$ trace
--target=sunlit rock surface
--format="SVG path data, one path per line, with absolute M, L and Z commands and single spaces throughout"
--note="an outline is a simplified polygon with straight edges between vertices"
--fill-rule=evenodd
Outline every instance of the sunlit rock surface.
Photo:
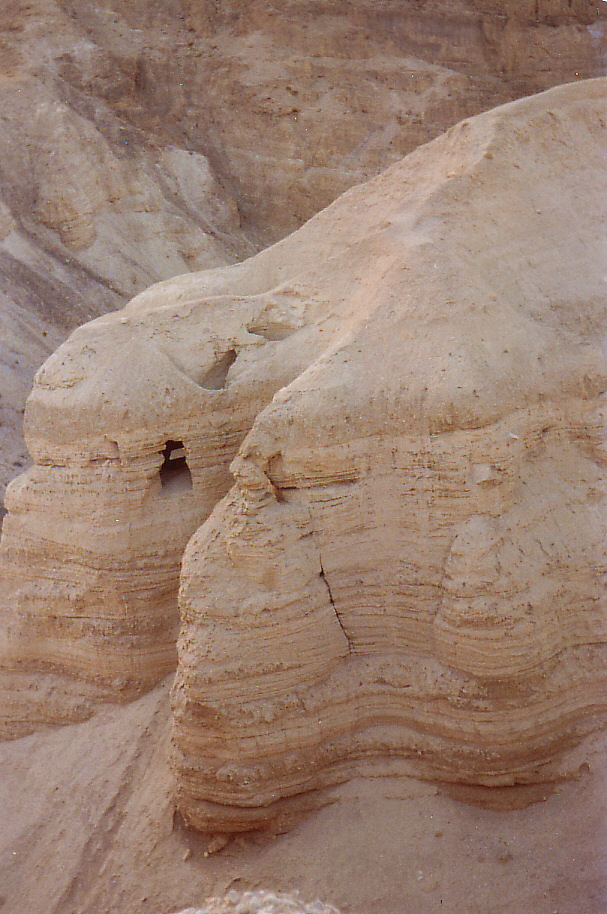
M 233 263 L 288 234 L 352 186 L 370 178 L 466 116 L 559 83 L 606 74 L 607 6 L 598 0 L 467 0 L 381 3 L 284 0 L 279 7 L 266 0 L 96 0 L 3 0 L 0 10 L 0 380 L 0 517 L 6 484 L 30 462 L 22 436 L 22 412 L 36 369 L 77 325 L 116 308 L 154 282 L 185 272 Z
M 197 828 L 226 833 L 286 819 L 315 802 L 315 791 L 357 774 L 401 772 L 488 785 L 548 780 L 572 771 L 580 758 L 579 741 L 603 722 L 605 709 L 605 437 L 605 250 L 601 230 L 607 207 L 604 81 L 562 87 L 465 121 L 369 183 L 352 190 L 293 235 L 244 264 L 167 281 L 138 296 L 125 310 L 82 327 L 41 369 L 26 412 L 26 439 L 36 465 L 9 487 L 0 556 L 2 575 L 2 674 L 5 732 L 15 735 L 41 723 L 85 717 L 95 700 L 127 698 L 156 682 L 174 667 L 181 553 L 181 630 L 174 695 L 174 758 L 180 811 Z
M 325 339 L 323 352 L 258 415 L 232 466 L 236 484 L 188 544 L 181 574 L 182 628 L 174 698 L 175 754 L 180 809 L 199 828 L 234 830 L 257 826 L 305 807 L 306 792 L 364 771 L 404 771 L 450 780 L 499 785 L 550 779 L 576 767 L 568 752 L 603 716 L 606 707 L 604 574 L 606 570 L 605 439 L 605 251 L 603 231 L 606 206 L 604 82 L 555 90 L 463 123 L 373 181 L 347 194 L 268 257 L 307 285 L 308 321 Z

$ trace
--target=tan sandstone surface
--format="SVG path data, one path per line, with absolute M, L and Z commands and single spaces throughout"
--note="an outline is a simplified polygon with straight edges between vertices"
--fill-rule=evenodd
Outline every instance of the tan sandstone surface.
M 353 189 L 287 239 L 242 264 L 167 281 L 138 296 L 124 311 L 103 317 L 75 332 L 39 372 L 26 412 L 27 441 L 36 466 L 10 485 L 2 541 L 2 696 L 5 733 L 16 736 L 44 723 L 85 718 L 96 700 L 128 698 L 162 679 L 174 667 L 179 559 L 190 534 L 181 572 L 179 661 L 173 693 L 173 762 L 179 810 L 189 824 L 221 834 L 263 826 L 276 829 L 326 800 L 332 786 L 367 775 L 409 774 L 472 785 L 548 784 L 586 769 L 600 749 L 607 699 L 605 664 L 605 246 L 606 173 L 605 80 L 564 86 L 465 121 L 365 185 Z
M 604 225 L 607 214 L 605 82 L 556 89 L 465 122 L 366 185 L 349 192 L 285 243 L 232 270 L 239 291 L 248 272 L 299 294 L 306 307 L 306 344 L 313 326 L 321 353 L 259 413 L 232 466 L 236 484 L 188 544 L 181 569 L 179 662 L 173 695 L 178 804 L 186 819 L 199 828 L 236 831 L 287 815 L 307 802 L 308 792 L 369 771 L 405 771 L 462 782 L 499 785 L 545 781 L 576 770 L 584 756 L 566 752 L 604 721 L 607 708 L 605 570 L 605 265 Z M 236 359 L 231 384 L 240 383 Z
M 296 228 L 349 187 L 372 176 L 467 115 L 552 85 L 605 74 L 605 4 L 597 0 L 529 0 L 494 4 L 491 0 L 346 2 L 244 2 L 240 0 L 101 0 L 92 4 L 66 0 L 3 0 L 0 10 L 0 372 L 0 497 L 8 481 L 29 461 L 21 434 L 22 410 L 37 366 L 77 324 L 114 308 L 151 283 L 182 272 L 239 260 Z
M 0 8 L 0 199 L 0 491 L 29 459 L 21 436 L 21 415 L 35 370 L 77 324 L 117 306 L 153 281 L 189 269 L 234 261 L 289 232 L 351 185 L 368 178 L 464 116 L 546 86 L 606 72 L 605 3 L 580 0 L 342 3 L 199 2 L 6 0 Z M 550 796 L 548 787 L 446 789 L 406 778 L 356 778 L 322 795 L 332 804 L 310 814 L 285 835 L 206 840 L 197 838 L 173 816 L 174 785 L 170 774 L 167 684 L 135 703 L 69 726 L 0 744 L 0 910 L 14 914 L 116 911 L 163 914 L 249 889 L 300 893 L 306 904 L 320 898 L 344 911 L 396 914 L 406 911 L 604 914 L 607 904 L 604 740 L 582 745 L 580 778 Z M 167 411 L 152 409 L 155 435 L 142 442 L 120 415 L 102 406 L 117 390 L 102 387 L 96 400 L 108 442 L 95 456 L 56 448 L 48 468 L 55 489 L 39 469 L 15 504 L 1 594 L 9 608 L 3 650 L 11 668 L 0 699 L 11 736 L 54 719 L 85 719 L 101 697 L 126 697 L 158 680 L 175 662 L 177 566 L 188 534 L 233 481 L 225 470 L 257 408 L 285 379 L 282 354 L 247 410 L 221 391 L 235 436 L 213 441 L 208 432 L 191 482 L 209 501 L 193 507 L 179 447 L 164 472 Z M 445 694 L 449 715 L 469 705 L 487 723 L 487 701 L 501 714 L 498 757 L 515 732 L 507 722 L 517 716 L 530 767 L 558 732 L 574 737 L 594 701 L 606 688 L 595 676 L 601 594 L 596 597 L 602 494 L 591 386 L 579 440 L 573 430 L 585 411 L 573 401 L 554 426 L 525 425 L 525 458 L 534 475 L 516 477 L 520 429 L 506 423 L 508 442 L 496 440 L 468 477 L 448 475 L 460 493 L 477 488 L 490 520 L 460 528 L 443 569 L 441 611 L 431 637 L 446 667 L 463 663 L 482 693 Z M 577 141 L 580 182 L 561 198 L 558 132 L 540 155 L 524 134 L 512 138 L 505 176 L 539 156 L 525 188 L 514 181 L 515 195 L 549 198 L 550 225 L 536 221 L 532 249 L 508 250 L 495 282 L 549 316 L 541 297 L 560 303 L 555 328 L 581 338 L 602 332 L 585 305 L 565 318 L 565 291 L 585 297 L 602 201 L 584 157 L 588 134 L 571 131 L 565 159 Z M 132 396 L 148 396 L 160 374 L 170 394 L 186 385 L 170 434 L 193 432 L 187 421 L 188 371 L 202 379 L 186 319 L 169 314 L 153 334 L 170 342 L 159 355 L 143 318 L 134 335 L 148 366 Z M 219 386 L 232 358 L 225 342 L 253 353 L 300 326 L 299 295 L 281 294 L 246 313 L 253 321 L 205 342 L 204 358 L 221 365 L 206 381 Z M 322 613 L 352 603 L 323 543 L 296 560 Z M 517 218 L 502 190 L 503 213 L 491 233 L 484 210 L 464 211 L 466 283 L 476 274 L 477 245 L 498 246 Z M 416 558 L 398 572 L 421 591 L 420 556 L 430 523 L 453 511 L 455 497 L 441 486 L 405 545 Z M 547 685 L 528 674 L 516 683 L 516 706 L 483 673 L 491 662 L 510 688 L 530 642 L 548 673 Z M 543 644 L 524 632 L 523 607 L 512 598 L 535 563 L 544 572 L 526 588 L 542 619 Z M 356 650 L 371 634 L 364 616 L 386 598 L 384 581 L 370 577 L 356 628 Z M 435 439 L 414 465 L 421 482 L 442 471 L 449 454 Z M 506 505 L 505 523 L 517 523 L 520 562 L 508 552 L 492 513 Z M 404 448 L 399 447 L 377 500 L 392 509 Z M 512 613 L 480 630 L 490 588 Z M 398 514 L 388 517 L 380 546 L 401 549 Z M 250 586 L 246 567 L 246 598 L 286 587 L 271 576 Z M 202 575 L 192 560 L 186 599 L 196 608 Z M 506 812 L 463 806 L 461 798 L 509 808 L 537 799 L 540 805 Z M 242 567 L 249 532 L 239 529 L 230 548 Z M 269 476 L 284 489 L 292 466 L 275 461 Z M 260 710 L 270 733 L 283 710 L 270 704 Z M 115 427 L 133 449 L 112 459 Z M 242 803 L 231 786 L 235 771 L 222 771 L 224 796 Z M 524 332 L 512 361 L 529 366 Z M 38 595 L 15 584 L 25 567 Z M 357 533 L 345 526 L 341 561 Z M 349 709 L 359 717 L 357 691 L 348 687 Z M 110 359 L 110 348 L 95 341 L 96 359 Z M 206 409 L 212 394 L 196 393 L 191 402 Z M 310 463 L 306 453 L 295 468 L 299 482 Z M 375 502 L 361 500 L 361 506 L 377 524 Z M 272 542 L 253 530 L 266 559 Z M 393 647 L 396 614 L 383 633 Z M 489 362 L 505 356 L 494 337 Z M 516 479 L 532 493 L 517 503 Z M 182 795 L 184 810 L 200 811 L 188 793 Z M 309 530 L 287 505 L 297 533 Z M 484 746 L 490 726 L 468 743 Z M 261 770 L 253 791 L 273 780 Z M 123 337 L 115 361 L 131 352 Z M 313 341 L 306 341 L 302 361 L 314 354 Z M 146 483 L 159 501 L 140 498 Z M 375 373 L 383 365 L 375 353 L 368 368 Z M 503 315 L 507 338 L 516 315 Z M 369 541 L 369 560 L 377 554 L 377 536 Z M 191 769 L 204 788 L 209 773 Z M 562 239 L 564 229 L 574 238 L 571 252 Z M 521 526 L 526 501 L 535 507 Z M 316 505 L 323 519 L 335 508 Z M 510 390 L 511 372 L 497 392 Z M 285 366 L 297 372 L 295 352 Z

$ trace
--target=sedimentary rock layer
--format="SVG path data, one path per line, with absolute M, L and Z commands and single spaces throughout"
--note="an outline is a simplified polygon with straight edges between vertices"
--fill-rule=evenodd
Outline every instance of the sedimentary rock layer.
M 344 2 L 247 0 L 99 0 L 93 4 L 64 0 L 3 0 L 0 10 L 0 296 L 0 501 L 9 480 L 29 461 L 21 433 L 23 408 L 36 368 L 78 324 L 118 307 L 149 284 L 182 272 L 231 263 L 288 234 L 354 184 L 364 181 L 466 116 L 551 85 L 604 74 L 607 6 L 599 0 L 529 0 L 497 4 L 488 0 Z
M 255 827 L 300 810 L 310 792 L 362 771 L 401 771 L 471 783 L 502 785 L 554 778 L 576 766 L 570 750 L 603 719 L 607 708 L 605 434 L 605 248 L 601 230 L 606 213 L 604 82 L 560 88 L 463 123 L 370 183 L 349 193 L 269 257 L 291 276 L 309 264 L 308 289 L 324 302 L 313 318 L 316 325 L 339 324 L 322 354 L 260 413 L 232 465 L 236 485 L 187 545 L 181 576 L 182 627 L 174 695 L 175 755 L 179 807 L 193 826 L 228 831 Z
M 553 778 L 572 769 L 581 738 L 603 721 L 606 708 L 605 503 L 605 254 L 599 230 L 606 216 L 604 80 L 556 89 L 463 122 L 367 184 L 353 189 L 287 239 L 242 264 L 168 281 L 137 297 L 123 312 L 98 319 L 75 333 L 40 370 L 26 412 L 26 435 L 36 466 L 9 487 L 2 542 L 2 686 L 44 673 L 44 691 L 25 702 L 6 691 L 6 732 L 22 732 L 35 721 L 69 719 L 86 712 L 78 697 L 127 697 L 159 680 L 175 664 L 176 596 L 181 555 L 181 629 L 174 697 L 174 760 L 181 813 L 196 827 L 224 832 L 256 827 L 315 803 L 313 791 L 359 773 L 401 771 L 480 784 L 508 784 Z
M 227 468 L 260 409 L 320 352 L 303 327 L 299 297 L 280 290 L 230 301 L 197 296 L 179 304 L 179 285 L 173 305 L 154 308 L 148 303 L 158 292 L 148 294 L 125 311 L 103 317 L 81 328 L 49 359 L 38 374 L 26 413 L 27 442 L 36 465 L 8 486 L 0 554 L 3 618 L 1 649 L 3 670 L 33 670 L 56 676 L 56 690 L 63 691 L 64 711 L 47 701 L 46 687 L 24 716 L 22 700 L 10 684 L 3 707 L 11 734 L 26 732 L 37 719 L 72 719 L 80 704 L 81 680 L 96 684 L 99 697 L 128 698 L 159 681 L 176 666 L 177 596 L 180 562 L 187 540 L 233 483 Z
M 268 243 L 294 230 L 349 187 L 367 179 L 461 119 L 498 104 L 561 83 L 605 74 L 605 9 L 597 0 L 517 0 L 502 4 L 489 0 L 425 0 L 421 2 L 345 0 L 341 2 L 286 0 L 189 0 L 160 4 L 144 0 L 104 0 L 86 8 L 74 0 L 63 0 L 62 7 L 94 46 L 100 62 L 93 69 L 79 48 L 68 49 L 59 72 L 75 95 L 85 92 L 128 122 L 180 147 L 204 153 L 235 195 L 244 225 Z

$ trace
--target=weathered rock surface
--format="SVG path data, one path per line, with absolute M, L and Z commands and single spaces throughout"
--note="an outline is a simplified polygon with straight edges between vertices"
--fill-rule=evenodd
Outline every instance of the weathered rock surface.
M 507 3 L 478 0 L 407 2 L 389 0 L 371 5 L 360 0 L 273 3 L 266 0 L 173 0 L 161 4 L 152 0 L 104 0 L 86 8 L 74 0 L 63 0 L 62 8 L 96 53 L 93 66 L 78 46 L 66 50 L 59 73 L 71 98 L 93 98 L 130 124 L 166 143 L 202 152 L 235 196 L 244 227 L 267 244 L 292 231 L 351 186 L 365 180 L 466 116 L 508 100 L 565 82 L 605 74 L 605 10 L 594 0 L 513 0 Z
M 180 811 L 197 828 L 226 832 L 251 828 L 307 807 L 310 792 L 360 773 L 401 771 L 479 784 L 527 783 L 567 774 L 583 757 L 574 747 L 605 718 L 605 431 L 605 252 L 598 227 L 605 221 L 605 80 L 560 88 L 466 121 L 362 187 L 355 188 L 293 235 L 244 264 L 167 281 L 140 295 L 122 312 L 100 318 L 75 333 L 41 369 L 26 411 L 27 441 L 36 465 L 9 487 L 1 548 L 4 731 L 13 735 L 44 721 L 75 719 L 90 713 L 89 700 L 131 696 L 162 678 L 174 665 L 180 554 L 192 533 L 181 571 L 182 624 L 174 699 L 174 755 Z
M 223 897 L 213 897 L 206 900 L 203 908 L 188 908 L 179 914 L 339 914 L 338 910 L 332 905 L 316 901 L 309 903 L 302 901 L 297 894 L 278 894 L 265 890 L 244 893 L 233 890 Z
M 233 483 L 228 468 L 257 413 L 322 351 L 322 340 L 304 324 L 305 303 L 297 289 L 279 283 L 263 259 L 253 267 L 261 272 L 253 289 L 246 269 L 243 283 L 250 293 L 231 299 L 221 293 L 201 295 L 195 278 L 187 276 L 137 297 L 125 311 L 104 316 L 76 331 L 39 371 L 26 414 L 26 439 L 36 465 L 8 487 L 1 546 L 3 629 L 1 653 L 4 669 L 12 670 L 2 710 L 14 735 L 31 729 L 33 721 L 76 719 L 91 712 L 80 685 L 63 674 L 96 684 L 98 698 L 128 698 L 154 684 L 176 667 L 177 595 L 180 562 L 187 540 Z M 13 676 L 23 669 L 53 674 L 38 690 L 15 688 Z M 206 273 L 209 288 L 226 280 L 226 273 Z M 165 305 L 173 291 L 174 305 Z
M 29 463 L 21 432 L 23 408 L 37 368 L 77 325 L 119 306 L 152 283 L 185 271 L 232 263 L 257 250 L 241 231 L 237 205 L 228 189 L 221 185 L 203 153 L 151 139 L 123 120 L 104 101 L 73 92 L 66 73 L 109 71 L 108 52 L 87 38 L 83 24 L 72 20 L 60 4 L 47 0 L 25 3 L 7 0 L 0 11 L 0 135 L 3 153 L 0 174 L 0 497 L 19 466 Z
M 204 0 L 101 0 L 92 5 L 66 0 L 4 0 L 0 13 L 0 134 L 3 152 L 0 174 L 0 363 L 2 386 L 0 409 L 0 496 L 19 467 L 28 463 L 21 432 L 22 411 L 36 367 L 78 324 L 118 307 L 149 284 L 184 271 L 234 262 L 293 230 L 352 185 L 364 181 L 467 115 L 554 84 L 605 74 L 605 4 L 588 0 L 544 0 L 498 4 L 484 0 L 404 3 L 394 0 L 373 5 L 357 0 L 339 3 L 255 2 Z
M 306 289 L 307 322 L 326 337 L 322 353 L 259 414 L 232 467 L 236 484 L 187 546 L 181 573 L 182 627 L 174 698 L 176 767 L 180 810 L 195 827 L 230 831 L 252 827 L 302 808 L 306 792 L 363 771 L 405 771 L 462 782 L 501 785 L 551 779 L 580 764 L 567 752 L 604 717 L 607 709 L 605 577 L 607 520 L 605 496 L 605 248 L 601 231 L 606 215 L 604 81 L 554 90 L 463 123 L 368 184 L 351 191 L 294 236 L 262 257 Z
M 595 755 L 584 753 L 590 769 L 572 782 L 505 789 L 443 785 L 402 777 L 358 778 L 331 790 L 331 802 L 279 835 L 238 835 L 216 854 L 218 839 L 177 825 L 172 799 L 173 780 L 168 770 L 169 722 L 167 687 L 163 684 L 137 701 L 96 714 L 90 721 L 0 743 L 0 870 L 5 910 L 13 914 L 65 914 L 66 909 L 91 914 L 107 911 L 138 914 L 148 909 L 156 914 L 205 907 L 204 899 L 268 887 L 282 896 L 298 888 L 305 903 L 319 898 L 341 910 L 375 914 L 400 914 L 411 909 L 423 914 L 474 909 L 489 914 L 502 914 L 505 898 L 512 913 L 553 914 L 554 910 L 603 914 L 607 892 L 604 852 L 607 823 L 607 771 L 604 762 L 605 735 L 597 735 Z

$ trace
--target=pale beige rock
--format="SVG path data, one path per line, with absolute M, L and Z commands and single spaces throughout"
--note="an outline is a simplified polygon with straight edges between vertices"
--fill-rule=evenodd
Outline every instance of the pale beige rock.
M 52 709 L 43 694 L 25 709 L 6 691 L 6 733 L 89 712 L 76 701 L 85 681 L 90 699 L 133 694 L 160 679 L 174 664 L 175 600 L 181 553 L 187 539 L 211 511 L 186 548 L 181 577 L 182 626 L 174 701 L 178 804 L 187 821 L 199 828 L 228 833 L 286 819 L 317 801 L 313 791 L 360 773 L 401 771 L 479 784 L 523 783 L 560 777 L 584 758 L 574 747 L 605 718 L 605 459 L 604 254 L 596 227 L 605 216 L 604 80 L 560 88 L 464 122 L 368 184 L 351 191 L 289 238 L 241 265 L 168 281 L 137 297 L 127 309 L 79 329 L 41 369 L 27 408 L 27 438 L 36 466 L 9 487 L 0 556 L 3 577 L 3 681 L 9 690 L 16 676 L 39 670 L 56 682 Z
M 26 438 L 36 465 L 8 486 L 1 552 L 3 627 L 0 643 L 3 669 L 11 671 L 2 703 L 3 732 L 17 736 L 41 721 L 70 720 L 90 713 L 89 702 L 81 702 L 82 680 L 97 684 L 97 698 L 128 698 L 154 684 L 176 667 L 177 595 L 180 560 L 187 540 L 232 484 L 228 467 L 256 415 L 277 390 L 298 374 L 321 349 L 302 326 L 302 306 L 297 294 L 279 289 L 229 302 L 223 297 L 154 308 L 149 305 L 158 290 L 139 297 L 127 311 L 102 317 L 77 331 L 41 368 L 26 413 Z M 56 689 L 64 698 L 48 703 L 46 686 L 28 697 L 32 705 L 26 713 L 13 676 L 24 669 L 56 676 Z M 175 284 L 176 295 L 189 281 L 188 276 Z
M 177 148 L 170 138 L 155 139 L 137 130 L 101 101 L 73 87 L 74 74 L 106 73 L 115 92 L 121 81 L 119 69 L 72 18 L 54 0 L 35 0 L 34 4 L 7 0 L 0 11 L 0 140 L 3 150 L 0 186 L 0 515 L 6 485 L 20 467 L 29 464 L 22 436 L 22 413 L 36 369 L 76 326 L 123 303 L 153 282 L 187 271 L 231 263 L 257 250 L 241 231 L 237 205 L 227 188 L 219 183 L 205 155 Z
M 0 353 L 3 386 L 0 422 L 0 497 L 17 468 L 27 463 L 21 432 L 21 411 L 39 362 L 77 325 L 118 306 L 152 282 L 189 270 L 235 262 L 293 230 L 349 187 L 367 179 L 467 115 L 557 83 L 604 74 L 607 6 L 590 0 L 495 3 L 482 0 L 412 3 L 390 0 L 375 5 L 357 0 L 345 4 L 282 2 L 279 16 L 267 2 L 188 0 L 158 5 L 147 0 L 102 0 L 93 4 L 61 0 L 3 0 L 0 16 L 0 137 L 3 153 L 0 182 L 0 290 L 6 296 L 11 334 L 4 337 L 9 354 Z M 48 335 L 51 345 L 42 347 L 12 326 L 14 316 Z M 12 377 L 12 352 L 21 357 L 20 368 Z M 5 381 L 11 397 L 17 404 L 6 406 Z
M 233 890 L 223 897 L 214 897 L 206 899 L 202 908 L 189 908 L 180 912 L 180 914 L 339 914 L 339 910 L 332 905 L 317 901 L 307 903 L 302 900 L 297 893 L 290 895 L 263 890 L 251 892 L 238 892 Z
M 501 785 L 547 780 L 572 772 L 584 757 L 572 749 L 604 720 L 607 708 L 605 571 L 607 525 L 605 475 L 605 251 L 597 225 L 604 224 L 606 200 L 604 81 L 558 89 L 465 122 L 365 186 L 350 192 L 281 246 L 264 256 L 291 278 L 306 264 L 310 321 L 333 330 L 322 354 L 259 414 L 232 467 L 236 485 L 190 541 L 182 564 L 180 660 L 174 689 L 175 751 L 179 808 L 197 828 L 236 831 L 286 819 L 314 801 L 312 792 L 359 773 L 403 772 L 476 784 Z
M 501 103 L 563 82 L 604 75 L 605 11 L 598 0 L 512 0 L 506 4 L 488 0 L 428 0 L 412 3 L 390 0 L 375 5 L 361 0 L 339 3 L 317 0 L 311 5 L 295 0 L 281 1 L 280 10 L 265 0 L 220 2 L 180 0 L 178 9 L 145 1 L 104 0 L 85 9 L 75 0 L 63 3 L 103 58 L 109 53 L 122 78 L 110 80 L 106 64 L 95 72 L 82 64 L 83 53 L 70 52 L 62 73 L 133 123 L 169 134 L 175 143 L 204 152 L 233 189 L 244 224 L 265 244 L 288 234 L 354 184 L 364 181 L 465 117 Z

